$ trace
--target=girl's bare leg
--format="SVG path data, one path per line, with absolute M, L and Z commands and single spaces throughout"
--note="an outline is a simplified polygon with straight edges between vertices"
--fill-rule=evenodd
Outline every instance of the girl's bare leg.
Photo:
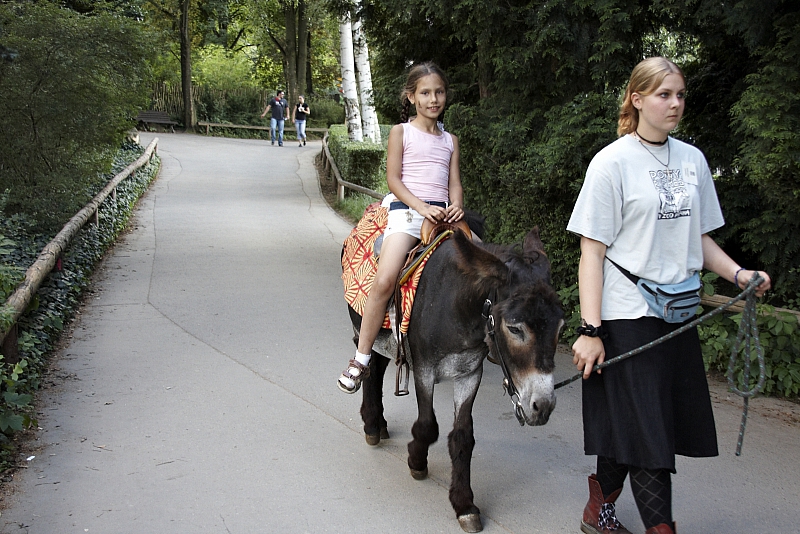
M 386 238 L 383 243 L 376 276 L 367 299 L 362 317 L 358 347 L 355 360 L 364 366 L 368 365 L 373 344 L 379 332 L 384 320 L 388 301 L 393 294 L 399 273 L 405 262 L 408 251 L 416 244 L 417 239 L 409 234 L 401 233 L 395 233 Z M 357 391 L 360 384 L 361 369 L 351 363 L 339 379 L 341 389 L 349 393 Z M 353 380 L 347 374 L 357 379 Z

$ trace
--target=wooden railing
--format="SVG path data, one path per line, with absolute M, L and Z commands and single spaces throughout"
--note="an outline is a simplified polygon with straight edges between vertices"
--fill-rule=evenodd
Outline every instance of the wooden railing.
M 337 186 L 337 197 L 340 201 L 344 200 L 344 192 L 345 188 L 353 190 L 380 200 L 385 196 L 385 195 L 359 185 L 343 180 L 338 168 L 331 154 L 327 142 L 328 134 L 327 130 L 322 141 L 323 149 L 322 154 L 325 176 L 327 176 L 332 172 L 334 177 L 336 188 Z
M 710 296 L 701 296 L 701 305 L 717 308 L 727 303 L 731 298 L 720 295 L 714 295 Z M 738 301 L 728 308 L 728 311 L 732 313 L 740 313 L 744 311 L 745 301 Z M 782 308 L 775 308 L 775 314 L 785 312 L 794 315 L 800 324 L 800 312 L 793 310 Z
M 125 179 L 133 175 L 140 168 L 148 163 L 157 152 L 158 138 L 154 138 L 140 157 L 111 180 L 87 205 L 71 218 L 54 239 L 43 248 L 36 261 L 27 269 L 24 280 L 6 301 L 4 307 L 12 311 L 11 323 L 4 327 L 0 324 L 0 342 L 5 361 L 13 362 L 18 356 L 16 323 L 26 310 L 43 281 L 55 266 L 58 260 L 84 225 L 91 219 L 97 224 L 99 207 L 108 196 L 115 198 L 117 185 Z
M 224 123 L 215 123 L 203 121 L 198 121 L 196 126 L 205 127 L 207 136 L 210 132 L 210 128 L 222 128 L 245 129 L 260 130 L 265 130 L 267 131 L 271 129 L 269 126 L 251 125 L 240 125 Z M 325 133 L 327 132 L 327 128 L 306 128 L 306 132 Z

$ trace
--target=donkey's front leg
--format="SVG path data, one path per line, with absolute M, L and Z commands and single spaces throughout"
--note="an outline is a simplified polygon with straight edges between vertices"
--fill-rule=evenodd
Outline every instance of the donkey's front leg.
M 360 411 L 364 425 L 365 439 L 367 443 L 372 446 L 378 445 L 381 439 L 389 439 L 387 423 L 384 417 L 383 394 L 383 385 L 385 373 L 389 363 L 389 359 L 373 351 L 370 363 L 370 375 L 364 379 L 362 386 L 363 393 L 361 410 Z
M 471 459 L 475 444 L 473 426 L 472 409 L 480 381 L 481 371 L 475 376 L 455 380 L 454 389 L 455 416 L 454 427 L 448 437 L 448 446 L 452 464 L 452 477 L 449 495 L 451 503 L 455 511 L 461 527 L 465 532 L 479 532 L 483 529 L 480 517 L 480 512 L 473 502 L 474 495 L 471 486 Z
M 408 464 L 412 477 L 418 480 L 426 479 L 428 472 L 427 462 L 429 446 L 438 439 L 439 430 L 433 407 L 434 382 L 432 372 L 425 376 L 415 367 L 414 381 L 418 407 L 418 417 L 412 427 L 412 435 L 414 439 L 408 444 Z

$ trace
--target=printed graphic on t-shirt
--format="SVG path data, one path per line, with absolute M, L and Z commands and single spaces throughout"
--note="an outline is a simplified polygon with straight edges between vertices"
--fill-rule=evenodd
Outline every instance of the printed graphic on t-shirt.
M 682 178 L 680 169 L 670 169 L 664 170 L 650 171 L 650 176 L 659 195 L 660 203 L 658 219 L 674 219 L 691 215 L 691 207 L 690 198 L 686 189 L 686 185 Z

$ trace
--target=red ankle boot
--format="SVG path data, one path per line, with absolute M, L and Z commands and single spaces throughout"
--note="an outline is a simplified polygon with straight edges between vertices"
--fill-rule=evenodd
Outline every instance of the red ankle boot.
M 676 529 L 676 525 L 673 521 L 672 527 L 664 523 L 658 525 L 649 529 L 647 529 L 646 534 L 676 534 L 677 530 Z
M 619 523 L 616 517 L 614 504 L 622 490 L 622 488 L 615 491 L 604 500 L 600 485 L 594 473 L 588 477 L 589 489 L 589 499 L 584 509 L 581 527 L 581 531 L 587 534 L 630 534 L 632 533 Z M 652 531 L 655 533 L 660 534 L 660 531 Z M 651 534 L 649 530 L 647 534 Z

